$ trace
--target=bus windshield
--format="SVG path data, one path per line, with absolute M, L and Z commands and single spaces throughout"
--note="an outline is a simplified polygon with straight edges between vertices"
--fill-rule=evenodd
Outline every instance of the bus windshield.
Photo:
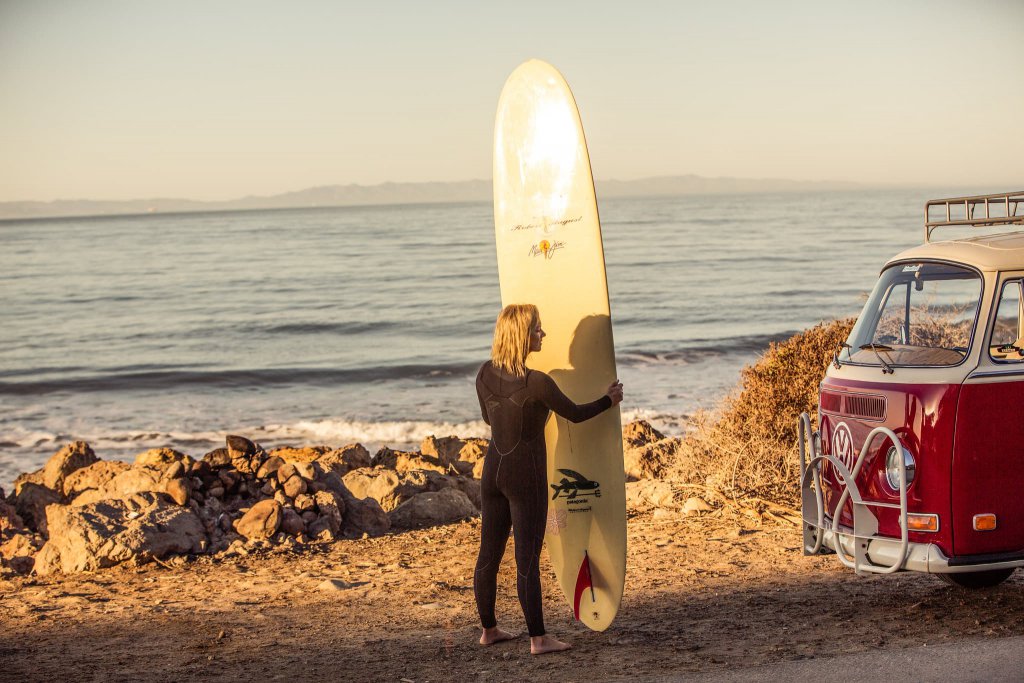
M 982 290 L 981 275 L 967 268 L 948 264 L 922 262 L 896 264 L 883 271 L 839 357 L 840 361 L 865 365 L 926 367 L 958 365 L 965 357 L 970 347 Z

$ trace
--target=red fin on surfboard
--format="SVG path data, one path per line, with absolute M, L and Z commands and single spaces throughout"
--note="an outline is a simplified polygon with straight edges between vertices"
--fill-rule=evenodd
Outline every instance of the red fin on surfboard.
M 574 593 L 574 615 L 576 620 L 579 621 L 581 598 L 589 587 L 592 599 L 594 599 L 594 595 L 592 579 L 588 554 L 585 551 L 578 575 Z

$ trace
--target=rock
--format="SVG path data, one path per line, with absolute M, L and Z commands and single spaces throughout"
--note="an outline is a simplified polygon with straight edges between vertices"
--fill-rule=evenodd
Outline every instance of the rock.
M 293 502 L 290 498 L 285 495 L 283 491 L 279 490 L 280 491 L 275 492 L 273 499 L 283 506 L 292 506 Z
M 76 441 L 65 446 L 48 460 L 43 469 L 43 485 L 57 492 L 62 493 L 64 480 L 71 473 L 83 467 L 90 465 L 98 460 L 91 448 L 86 442 Z
M 317 513 L 312 510 L 308 510 L 301 513 L 301 517 L 304 522 L 308 524 L 314 522 L 318 517 Z
M 712 511 L 714 508 L 701 498 L 697 497 L 691 497 L 687 499 L 683 505 L 682 511 L 684 515 L 689 516 Z
M 312 462 L 304 462 L 302 463 L 294 463 L 295 470 L 297 474 L 308 481 L 313 481 L 316 477 L 316 468 Z
M 0 545 L 0 566 L 9 567 L 19 574 L 28 574 L 32 571 L 35 560 L 34 556 L 39 549 L 29 534 L 13 534 L 7 541 Z
M 278 457 L 289 463 L 307 463 L 315 461 L 331 450 L 328 446 L 312 446 L 303 448 L 281 447 L 272 450 L 270 454 L 273 457 Z
M 388 514 L 393 527 L 408 529 L 450 523 L 475 515 L 477 511 L 465 493 L 453 488 L 446 488 L 437 492 L 428 492 L 418 494 Z
M 190 468 L 194 460 L 189 456 L 176 450 L 169 448 L 153 448 L 137 455 L 134 461 L 135 465 L 145 465 L 164 466 L 179 463 Z
M 124 499 L 138 493 L 148 492 L 168 494 L 178 505 L 185 505 L 188 501 L 188 489 L 183 479 L 165 479 L 164 469 L 159 466 L 149 465 L 128 467 L 97 489 L 89 489 L 76 496 L 71 505 L 80 506 L 94 503 L 104 500 Z
M 473 438 L 468 438 L 459 453 L 459 458 L 461 462 L 468 463 L 472 465 L 471 469 L 464 474 L 470 474 L 477 479 L 481 478 L 485 456 L 489 446 L 489 442 L 485 439 Z
M 325 471 L 333 471 L 342 476 L 349 471 L 363 467 L 370 467 L 371 459 L 369 452 L 360 444 L 350 444 L 321 455 L 316 461 Z
M 416 494 L 423 491 L 423 487 L 412 483 L 408 483 L 393 470 L 380 467 L 362 468 L 350 471 L 343 478 L 344 483 L 354 496 L 361 499 L 370 498 L 375 499 L 385 511 L 390 511 Z
M 6 533 L 23 529 L 25 526 L 23 519 L 18 515 L 15 507 L 3 501 L 4 497 L 0 489 L 0 539 Z
M 73 500 L 81 494 L 90 489 L 100 489 L 120 473 L 130 468 L 128 463 L 117 461 L 106 461 L 100 460 L 88 466 L 78 469 L 65 478 L 63 493 L 68 500 Z
M 245 437 L 234 435 L 228 435 L 226 438 L 226 444 L 229 457 L 233 460 L 243 458 L 247 459 L 256 453 L 257 449 L 255 444 Z
M 296 536 L 306 531 L 306 523 L 300 515 L 292 509 L 284 508 L 282 512 L 282 518 L 280 528 L 281 531 L 292 536 Z
M 647 421 L 641 419 L 629 423 L 623 427 L 623 442 L 624 448 L 635 448 L 640 447 L 659 441 L 667 437 L 651 426 Z
M 373 465 L 395 470 L 400 474 L 404 474 L 412 470 L 431 470 L 443 473 L 448 472 L 448 467 L 443 465 L 435 458 L 418 453 L 398 451 L 383 446 L 374 457 Z
M 624 450 L 624 468 L 627 478 L 631 480 L 656 478 L 661 477 L 672 463 L 676 461 L 682 449 L 682 442 L 679 438 L 671 437 L 636 447 L 629 447 Z
M 47 510 L 48 541 L 36 558 L 36 573 L 88 571 L 116 565 L 130 560 L 140 564 L 174 554 L 201 552 L 207 540 L 201 520 L 191 510 L 172 504 L 164 495 L 153 493 L 139 493 L 126 500 L 103 501 L 78 507 L 52 505 Z
M 180 478 L 166 479 L 165 486 L 165 491 L 178 505 L 183 506 L 187 505 L 189 498 L 189 491 L 184 479 Z
M 276 474 L 277 480 L 282 484 L 293 476 L 297 474 L 297 470 L 294 464 L 287 462 L 277 469 Z
M 342 530 L 345 536 L 352 538 L 356 538 L 366 534 L 372 537 L 383 535 L 390 529 L 391 523 L 387 513 L 381 507 L 377 501 L 372 498 L 358 499 L 354 497 L 345 499 L 346 510 L 343 519 L 343 525 Z
M 441 465 L 448 465 L 459 460 L 459 454 L 465 442 L 456 436 L 452 436 L 437 438 L 432 435 L 427 437 L 421 442 L 420 451 L 424 456 L 435 458 Z
M 235 524 L 236 531 L 247 539 L 254 540 L 268 539 L 276 534 L 281 525 L 282 517 L 282 507 L 276 500 L 268 499 L 259 502 L 252 506 Z
M 218 448 L 204 455 L 202 460 L 211 468 L 216 469 L 230 466 L 232 463 L 232 459 L 227 448 Z
M 389 512 L 419 493 L 441 490 L 447 488 L 457 488 L 468 496 L 477 509 L 480 505 L 480 485 L 478 481 L 468 478 L 443 474 L 430 470 L 414 470 L 401 475 L 396 471 L 380 467 L 355 469 L 344 476 L 343 480 L 346 487 L 358 498 L 371 498 L 377 500 L 384 511 Z
M 281 458 L 273 455 L 264 462 L 257 471 L 256 476 L 261 479 L 265 479 L 275 474 L 281 466 L 285 464 L 285 461 Z
M 20 492 L 15 495 L 14 505 L 16 512 L 28 527 L 41 533 L 45 536 L 47 532 L 47 521 L 46 508 L 51 505 L 62 503 L 62 496 L 55 491 L 45 486 L 29 482 L 23 482 L 20 488 Z
M 282 490 L 286 496 L 293 499 L 298 495 L 306 493 L 307 489 L 307 485 L 305 480 L 297 474 L 295 474 L 282 483 Z
M 15 480 L 13 484 L 14 496 L 19 494 L 23 485 L 29 483 L 45 486 L 43 469 L 40 469 L 33 472 L 20 474 Z
M 342 525 L 342 521 L 346 508 L 346 501 L 340 496 L 330 491 L 323 491 L 315 494 L 314 499 L 320 514 L 319 520 L 327 520 L 327 524 L 333 534 L 336 535 L 340 532 Z M 310 535 L 318 535 L 313 530 L 314 525 L 310 525 Z
M 627 505 L 631 508 L 653 507 L 658 508 L 676 507 L 674 500 L 674 493 L 671 486 L 668 482 L 659 480 L 643 480 L 635 482 L 627 482 L 626 489 Z
M 221 498 L 225 493 L 223 486 L 213 486 L 206 490 L 208 495 L 214 498 Z
M 315 500 L 313 496 L 304 493 L 296 496 L 294 502 L 295 508 L 299 513 L 314 509 L 315 505 Z

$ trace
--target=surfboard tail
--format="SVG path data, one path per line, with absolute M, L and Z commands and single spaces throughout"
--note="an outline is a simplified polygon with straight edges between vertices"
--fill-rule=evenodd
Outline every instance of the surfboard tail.
M 595 599 L 588 553 L 584 550 L 584 556 L 579 570 L 574 593 L 574 615 L 576 620 L 580 621 L 580 605 L 582 597 L 589 589 L 592 601 L 596 600 Z

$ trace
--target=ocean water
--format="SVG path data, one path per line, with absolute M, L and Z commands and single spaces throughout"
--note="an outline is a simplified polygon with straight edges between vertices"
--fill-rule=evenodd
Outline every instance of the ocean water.
M 486 435 L 472 386 L 475 370 L 488 354 L 495 315 L 500 305 L 489 203 L 336 208 L 0 222 L 0 486 L 8 485 L 17 473 L 38 467 L 67 440 L 87 439 L 101 457 L 127 459 L 146 448 L 169 445 L 199 457 L 235 432 L 265 444 L 408 445 L 428 434 Z M 737 384 L 739 370 L 775 341 L 823 320 L 857 314 L 885 259 L 922 240 L 921 207 L 933 190 L 619 199 L 600 203 L 619 372 L 626 389 L 625 415 L 646 417 L 673 433 L 694 410 L 712 407 Z

